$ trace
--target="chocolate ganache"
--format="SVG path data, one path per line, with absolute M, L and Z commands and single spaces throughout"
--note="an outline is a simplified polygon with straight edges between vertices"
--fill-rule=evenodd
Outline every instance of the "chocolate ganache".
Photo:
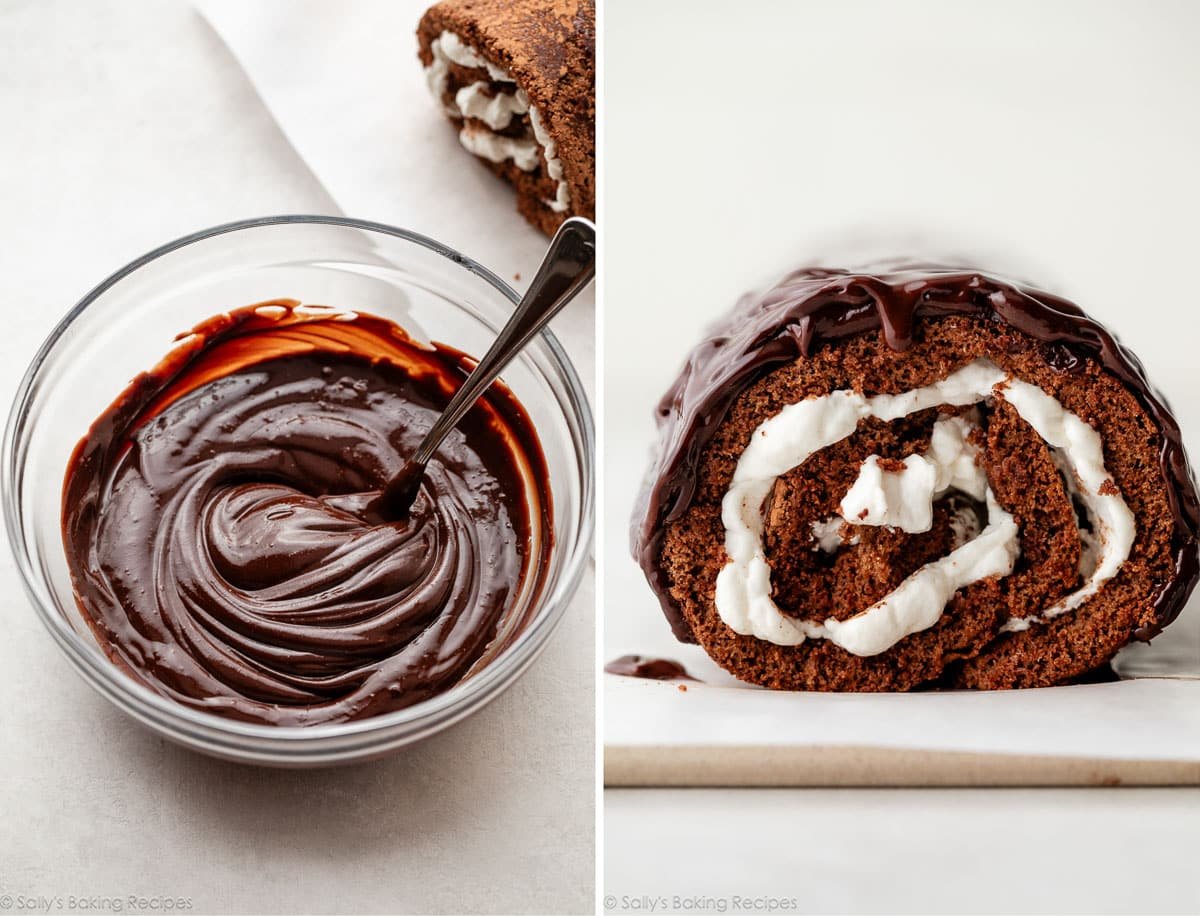
M 489 662 L 521 632 L 540 592 L 551 546 L 551 501 L 544 458 L 528 415 L 507 388 L 496 383 L 437 450 L 410 513 L 398 522 L 372 516 L 370 500 L 411 453 L 473 364 L 451 347 L 418 343 L 386 319 L 279 300 L 217 316 L 182 336 L 166 360 L 135 380 L 92 426 L 74 452 L 64 483 L 63 536 L 78 601 L 99 643 L 115 663 L 149 688 L 186 706 L 246 721 L 289 726 L 362 719 L 402 708 L 446 690 Z
M 611 674 L 628 677 L 653 680 L 695 680 L 680 663 L 670 659 L 629 654 L 615 659 L 604 666 L 604 671 Z
M 749 295 L 692 350 L 680 375 L 658 404 L 659 440 L 635 511 L 632 534 L 632 551 L 656 593 L 677 639 L 696 642 L 672 596 L 660 562 L 665 526 L 682 515 L 694 500 L 701 455 L 739 394 L 765 374 L 812 353 L 826 342 L 879 331 L 890 348 L 902 353 L 920 333 L 920 320 L 959 315 L 1001 322 L 1043 343 L 1047 363 L 1061 372 L 1077 372 L 1091 358 L 1122 382 L 1137 398 L 1161 432 L 1159 471 L 1165 484 L 1174 523 L 1175 576 L 1163 584 L 1155 603 L 1155 626 L 1140 627 L 1133 635 L 1145 641 L 1178 616 L 1200 575 L 1198 536 L 1200 513 L 1195 480 L 1185 452 L 1179 427 L 1161 396 L 1152 388 L 1138 359 L 1106 329 L 1071 302 L 1045 292 L 1023 288 L 972 271 L 921 265 L 902 265 L 875 272 L 812 268 L 794 271 L 766 293 Z

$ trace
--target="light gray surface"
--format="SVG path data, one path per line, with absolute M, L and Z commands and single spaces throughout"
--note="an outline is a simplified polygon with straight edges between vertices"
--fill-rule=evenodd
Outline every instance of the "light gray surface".
M 577 912 L 591 910 L 594 875 L 593 635 L 590 578 L 544 655 L 516 686 L 478 716 L 397 757 L 352 768 L 307 772 L 266 771 L 213 761 L 163 744 L 111 708 L 73 673 L 34 618 L 5 545 L 0 545 L 0 669 L 4 690 L 0 721 L 0 909 L 8 896 L 66 898 L 71 895 L 187 897 L 194 912 Z M 338 212 L 336 205 L 290 148 L 227 50 L 203 20 L 182 2 L 4 0 L 0 5 L 0 192 L 6 227 L 0 252 L 0 399 L 5 407 L 35 348 L 70 305 L 112 270 L 165 240 L 222 221 L 277 212 Z M 590 353 L 589 340 L 568 343 Z
M 614 913 L 650 910 L 646 898 L 669 901 L 655 912 L 733 913 L 732 897 L 773 897 L 796 902 L 776 913 L 1194 913 L 1200 910 L 1200 886 L 1194 871 L 1195 830 L 1200 816 L 1200 789 L 958 790 L 607 790 L 604 810 L 608 835 L 621 841 L 606 845 L 604 909 Z M 691 906 L 670 905 L 674 896 L 694 899 Z

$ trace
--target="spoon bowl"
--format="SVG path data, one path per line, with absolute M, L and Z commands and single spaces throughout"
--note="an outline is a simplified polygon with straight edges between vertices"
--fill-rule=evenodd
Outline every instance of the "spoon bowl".
M 465 679 L 443 693 L 401 710 L 356 721 L 296 727 L 247 723 L 188 708 L 149 690 L 108 660 L 79 611 L 67 567 L 61 527 L 63 477 L 75 445 L 91 423 L 137 375 L 160 360 L 178 333 L 223 309 L 285 296 L 375 314 L 398 323 L 420 341 L 449 340 L 462 352 L 484 352 L 520 298 L 503 280 L 469 257 L 422 235 L 382 224 L 330 216 L 274 216 L 218 226 L 172 241 L 116 270 L 71 309 L 38 350 L 16 394 L 4 440 L 2 484 L 8 538 L 31 608 L 70 664 L 105 700 L 165 739 L 211 755 L 262 765 L 310 767 L 374 758 L 419 741 L 471 715 L 506 690 L 534 662 L 566 614 L 586 568 L 593 534 L 594 448 L 591 413 L 580 378 L 549 328 L 530 343 L 507 369 L 504 382 L 528 412 L 545 454 L 553 507 L 550 559 L 535 590 L 516 596 L 501 645 Z
M 384 518 L 400 519 L 409 511 L 416 496 L 427 464 L 444 438 L 519 352 L 593 279 L 595 271 L 595 226 L 586 219 L 574 217 L 565 221 L 554 236 L 534 279 L 496 340 L 455 394 L 422 441 L 417 451 L 388 482 L 377 499 L 369 507 L 370 512 Z

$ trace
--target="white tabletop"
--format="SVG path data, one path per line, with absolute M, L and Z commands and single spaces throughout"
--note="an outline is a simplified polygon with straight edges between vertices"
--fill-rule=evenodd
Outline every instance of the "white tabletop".
M 513 689 L 470 720 L 389 760 L 337 770 L 298 772 L 263 770 L 220 762 L 175 748 L 131 722 L 83 685 L 36 621 L 5 545 L 0 551 L 0 667 L 5 691 L 0 716 L 0 910 L 8 898 L 51 897 L 50 909 L 70 909 L 69 897 L 184 897 L 194 912 L 590 912 L 594 880 L 593 620 L 590 577 L 546 652 Z M 339 213 L 338 205 L 294 151 L 226 47 L 206 21 L 186 3 L 43 0 L 37 3 L 0 1 L 0 199 L 7 228 L 0 256 L 0 402 L 7 403 L 34 350 L 62 314 L 96 282 L 140 253 L 187 232 L 233 219 L 283 212 Z M 419 81 L 410 26 L 393 40 L 401 72 Z M 585 320 L 566 346 L 588 363 L 591 343 Z M 388 111 L 387 88 L 372 88 L 386 118 L 422 117 L 424 112 Z M 483 171 L 463 157 L 472 182 Z M 512 211 L 512 233 L 526 231 Z M 385 218 L 382 211 L 349 215 Z
M 1200 910 L 1200 884 L 1195 873 L 1195 827 L 1200 818 L 1200 789 L 944 790 L 809 789 L 671 790 L 630 789 L 606 791 L 605 814 L 608 837 L 604 874 L 604 909 L 609 912 L 653 912 L 735 913 L 734 896 L 765 902 L 742 912 L 939 914 L 998 913 L 1194 913 Z

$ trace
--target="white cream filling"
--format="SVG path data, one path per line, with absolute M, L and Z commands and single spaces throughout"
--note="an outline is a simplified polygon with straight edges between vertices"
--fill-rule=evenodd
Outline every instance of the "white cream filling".
M 495 131 L 508 127 L 514 114 L 525 114 L 529 109 L 528 99 L 520 88 L 513 93 L 499 93 L 491 96 L 487 95 L 488 83 L 477 82 L 458 90 L 455 96 L 455 102 L 462 116 L 482 121 Z
M 1034 617 L 1009 619 L 1002 630 L 1013 632 L 1028 629 L 1032 623 L 1046 621 L 1078 607 L 1098 592 L 1102 584 L 1116 575 L 1131 550 L 1136 534 L 1136 525 L 1132 514 L 1118 492 L 1104 464 L 1102 439 L 1095 430 L 1076 415 L 1066 410 L 1053 398 L 1035 386 L 1013 378 L 1006 387 L 1004 397 L 1045 441 L 1066 459 L 1079 495 L 1086 508 L 1093 525 L 1093 538 L 1084 538 L 1087 556 L 1083 561 L 1094 566 L 1083 587 Z M 1114 488 L 1113 494 L 1100 492 L 1107 486 Z
M 863 462 L 857 479 L 838 507 L 840 515 L 852 524 L 897 527 L 907 532 L 924 532 L 930 530 L 932 523 L 933 497 L 936 487 L 936 465 L 919 455 L 911 455 L 904 459 L 902 471 L 884 470 L 879 463 L 879 456 L 873 454 Z
M 554 212 L 565 212 L 570 204 L 569 188 L 565 180 L 561 161 L 558 157 L 556 143 L 544 128 L 540 115 L 535 107 L 530 106 L 529 113 L 530 121 L 535 137 L 544 149 L 548 175 L 558 182 L 555 199 L 541 201 Z
M 502 136 L 472 124 L 465 124 L 459 134 L 460 141 L 465 148 L 475 155 L 496 163 L 511 159 L 522 170 L 529 171 L 536 167 L 539 156 L 539 146 L 534 140 Z
M 459 134 L 460 143 L 471 153 L 496 163 L 511 159 L 521 171 L 533 171 L 538 165 L 537 149 L 541 148 L 549 177 L 558 183 L 554 200 L 543 199 L 542 203 L 554 212 L 566 212 L 570 205 L 570 193 L 555 142 L 544 128 L 540 115 L 520 88 L 488 96 L 488 83 L 480 81 L 459 89 L 445 108 L 451 117 L 481 122 L 492 130 L 486 130 L 475 123 L 464 124 Z M 443 31 L 430 45 L 432 61 L 425 71 L 429 90 L 440 103 L 447 90 L 450 63 L 486 70 L 492 81 L 515 85 L 515 81 L 502 69 L 488 61 L 453 32 Z M 511 138 L 493 133 L 509 126 L 514 115 L 529 113 L 533 137 Z
M 984 500 L 987 486 L 986 477 L 975 462 L 976 450 L 967 440 L 976 423 L 954 415 L 939 419 L 933 427 L 930 448 L 925 455 L 910 455 L 903 460 L 904 469 L 895 471 L 882 469 L 879 456 L 869 456 L 862 465 L 858 477 L 839 505 L 839 515 L 850 524 L 894 527 L 912 533 L 928 532 L 932 526 L 934 502 L 951 489 L 962 491 L 978 500 Z
M 867 397 L 847 389 L 787 406 L 758 426 L 741 457 L 721 506 L 728 562 L 717 577 L 715 601 L 720 617 L 736 632 L 783 645 L 795 645 L 807 638 L 826 638 L 856 655 L 878 655 L 904 637 L 934 625 L 957 589 L 986 577 L 1009 575 L 1019 551 L 1019 533 L 1014 519 L 996 501 L 966 439 L 971 424 L 960 418 L 944 418 L 935 425 L 937 440 L 920 460 L 906 466 L 889 485 L 867 469 L 841 506 L 856 516 L 865 508 L 875 524 L 923 524 L 925 508 L 901 507 L 899 500 L 907 496 L 931 501 L 948 488 L 960 489 L 988 503 L 988 524 L 980 534 L 942 558 L 919 569 L 882 600 L 845 621 L 796 619 L 782 613 L 772 600 L 771 570 L 763 546 L 763 504 L 778 477 L 820 450 L 851 435 L 866 416 L 891 421 L 938 405 L 968 406 L 994 396 L 1005 398 L 1053 449 L 1058 449 L 1080 485 L 1080 493 L 1103 537 L 1103 555 L 1082 588 L 1034 619 L 1045 619 L 1080 605 L 1114 575 L 1129 554 L 1135 528 L 1132 514 L 1119 495 L 1099 492 L 1110 476 L 1104 471 L 1102 447 L 1098 434 L 1046 393 L 1008 376 L 988 360 L 977 360 L 932 385 L 899 394 Z M 1031 619 L 1008 620 L 1004 629 L 1028 628 Z
M 485 69 L 492 81 L 504 83 L 515 82 L 505 71 L 490 62 L 462 40 L 460 36 L 447 30 L 442 32 L 439 37 L 431 42 L 432 64 L 426 71 L 427 81 L 431 89 L 437 88 L 436 95 L 440 100 L 445 91 L 449 65 L 453 63 L 468 68 Z
M 969 440 L 970 433 L 979 426 L 977 410 L 965 416 L 940 417 L 933 427 L 930 446 L 926 455 L 908 455 L 901 470 L 885 470 L 876 454 L 865 459 L 857 478 L 838 507 L 838 515 L 811 523 L 815 549 L 833 554 L 844 544 L 854 545 L 861 542 L 857 534 L 843 541 L 841 531 L 844 525 L 896 527 L 910 533 L 928 532 L 932 528 L 934 504 L 953 490 L 967 494 L 976 501 L 985 500 L 988 479 L 976 462 L 977 450 Z M 979 518 L 973 508 L 960 500 L 951 504 L 950 524 L 955 548 L 979 536 Z

